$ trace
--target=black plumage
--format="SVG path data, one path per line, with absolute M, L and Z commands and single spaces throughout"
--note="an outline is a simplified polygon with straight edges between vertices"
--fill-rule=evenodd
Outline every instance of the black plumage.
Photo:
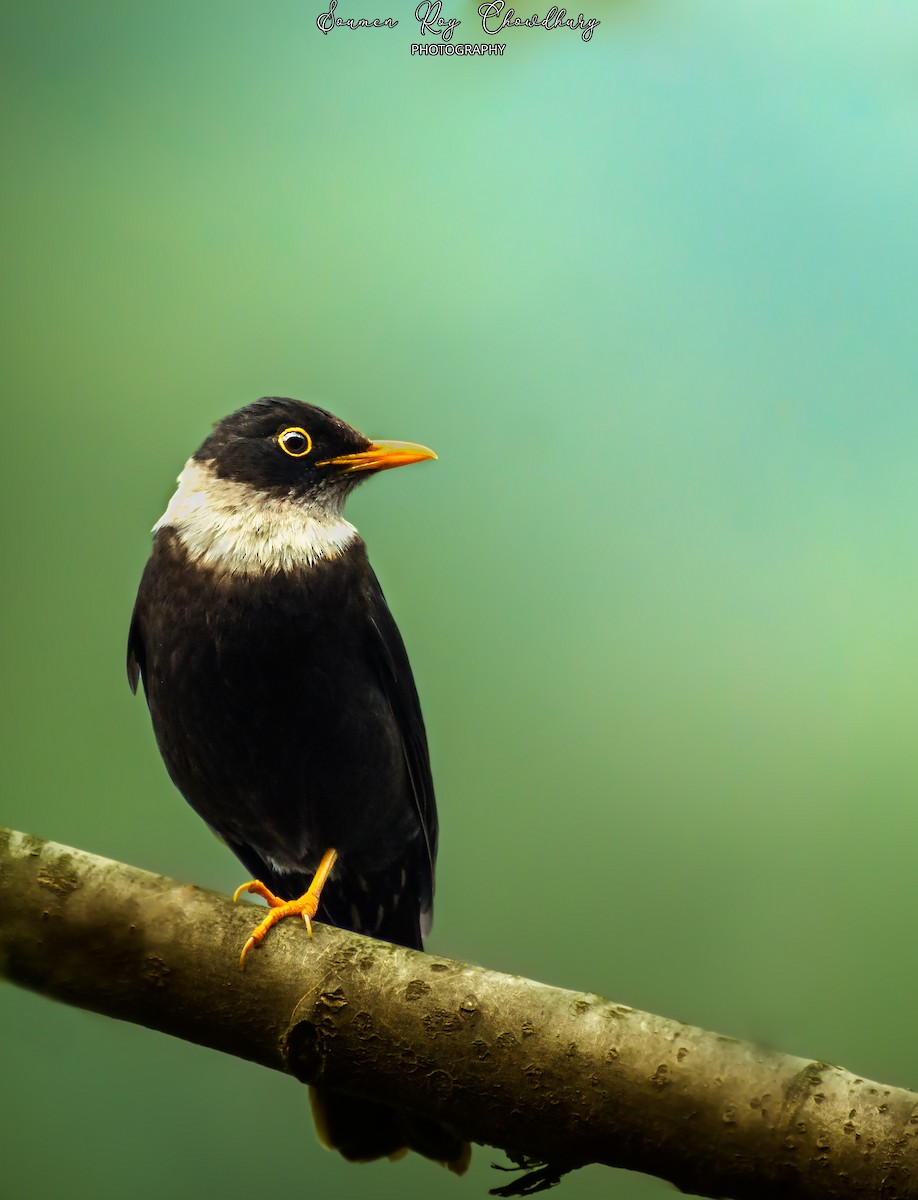
M 420 950 L 431 919 L 437 819 L 423 719 L 406 651 L 359 536 L 341 515 L 345 497 L 368 473 L 435 455 L 410 444 L 375 443 L 320 408 L 281 398 L 264 398 L 221 421 L 182 471 L 179 490 L 159 523 L 138 592 L 128 642 L 128 675 L 133 689 L 142 678 L 159 748 L 172 780 L 191 805 L 224 840 L 251 874 L 284 900 L 302 896 L 327 849 L 339 855 L 321 896 L 317 919 Z M 458 1168 L 467 1161 L 467 1147 L 454 1134 L 427 1120 L 336 1094 L 318 1094 L 319 1131 L 350 1159 L 378 1157 L 409 1146 Z

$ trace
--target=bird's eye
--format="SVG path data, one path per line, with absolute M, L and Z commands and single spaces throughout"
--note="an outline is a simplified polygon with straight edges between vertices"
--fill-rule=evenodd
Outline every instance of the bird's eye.
M 310 436 L 303 428 L 293 427 L 284 430 L 278 437 L 278 442 L 282 450 L 290 456 L 298 458 L 303 457 L 309 453 L 312 448 L 312 440 Z

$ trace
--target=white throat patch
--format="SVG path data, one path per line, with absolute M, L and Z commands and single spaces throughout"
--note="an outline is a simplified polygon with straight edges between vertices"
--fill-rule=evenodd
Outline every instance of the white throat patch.
M 342 516 L 338 499 L 330 494 L 328 508 L 307 511 L 299 501 L 257 490 L 248 485 L 218 476 L 211 463 L 189 459 L 178 479 L 179 486 L 153 532 L 166 528 L 173 530 L 193 560 L 236 574 L 258 573 L 266 569 L 285 571 L 337 556 L 357 537 L 356 528 Z

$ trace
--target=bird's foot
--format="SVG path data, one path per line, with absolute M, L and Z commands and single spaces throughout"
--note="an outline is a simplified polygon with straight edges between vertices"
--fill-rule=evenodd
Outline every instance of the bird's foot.
M 301 916 L 307 927 L 308 936 L 312 938 L 311 920 L 316 915 L 322 890 L 337 859 L 337 853 L 333 848 L 325 852 L 309 889 L 296 900 L 285 901 L 277 897 L 261 881 L 253 880 L 240 886 L 233 895 L 234 904 L 241 895 L 248 892 L 261 896 L 271 906 L 271 910 L 254 931 L 244 946 L 240 955 L 240 968 L 244 968 L 245 958 L 250 949 L 259 946 L 272 927 L 285 918 L 291 916 Z
M 270 893 L 264 897 L 272 906 L 271 910 L 253 932 L 245 944 L 240 955 L 240 968 L 244 968 L 246 955 L 254 947 L 259 946 L 271 928 L 280 921 L 289 916 L 301 915 L 307 926 L 308 936 L 312 937 L 311 919 L 315 916 L 318 906 L 318 896 L 308 891 L 297 900 L 284 902 L 279 900 Z M 259 888 L 245 885 L 240 891 L 254 891 L 258 894 L 264 895 Z
M 251 880 L 238 887 L 233 895 L 233 903 L 237 903 L 240 896 L 246 893 L 252 893 L 262 897 L 273 908 L 282 907 L 286 902 L 278 897 L 267 888 L 261 881 L 255 880 Z

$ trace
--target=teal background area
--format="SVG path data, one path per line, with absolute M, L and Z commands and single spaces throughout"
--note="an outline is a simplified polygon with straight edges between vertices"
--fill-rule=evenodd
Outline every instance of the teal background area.
M 397 30 L 317 32 L 317 2 L 33 1 L 3 11 L 5 397 L 0 478 L 4 517 L 2 822 L 229 893 L 243 872 L 174 791 L 159 760 L 143 703 L 128 694 L 122 657 L 135 586 L 177 472 L 217 418 L 266 392 L 322 402 L 373 436 L 424 441 L 441 460 L 372 480 L 350 503 L 410 649 L 428 724 L 443 827 L 433 950 L 578 989 L 903 1085 L 918 1087 L 915 926 L 918 759 L 918 320 L 918 12 L 906 1 L 595 1 L 601 24 L 588 45 L 568 31 L 509 30 L 503 59 L 412 58 L 413 9 L 340 0 L 339 15 L 398 16 Z M 316 1145 L 302 1089 L 274 1073 L 4 987 L 0 992 L 0 1193 L 106 1200 L 269 1196 L 477 1197 L 499 1182 L 484 1148 L 463 1182 L 420 1160 L 352 1168 Z M 675 1194 L 662 1182 L 590 1167 L 564 1182 L 566 1200 L 651 1198 Z M 452 2 L 464 40 L 483 41 L 474 5 Z

